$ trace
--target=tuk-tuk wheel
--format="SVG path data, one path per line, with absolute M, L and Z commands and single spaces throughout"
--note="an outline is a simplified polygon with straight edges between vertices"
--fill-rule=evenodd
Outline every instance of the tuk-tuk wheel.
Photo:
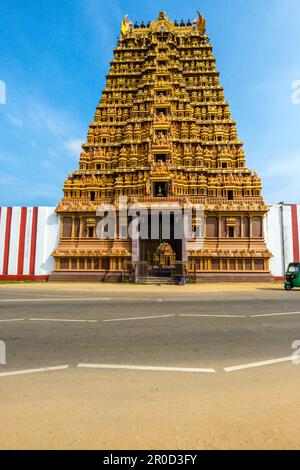
M 285 284 L 285 290 L 289 291 L 293 289 L 292 288 L 291 284 Z

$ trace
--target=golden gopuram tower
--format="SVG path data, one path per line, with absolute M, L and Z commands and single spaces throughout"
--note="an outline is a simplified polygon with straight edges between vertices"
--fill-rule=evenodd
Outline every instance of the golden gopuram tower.
M 194 22 L 172 22 L 162 11 L 156 20 L 147 24 L 133 24 L 125 17 L 104 90 L 80 157 L 79 169 L 68 176 L 64 186 L 64 196 L 57 208 L 61 223 L 60 242 L 53 255 L 55 259 L 55 270 L 50 278 L 58 280 L 108 280 L 120 281 L 131 277 L 135 279 L 159 276 L 170 277 L 180 272 L 197 281 L 220 280 L 263 280 L 270 278 L 269 261 L 271 254 L 267 249 L 264 238 L 264 217 L 268 209 L 261 194 L 262 186 L 260 178 L 245 166 L 245 154 L 220 83 L 212 48 L 206 32 L 206 22 L 200 13 Z M 186 240 L 184 257 L 181 241 L 174 238 L 174 226 L 179 224 L 172 214 L 170 234 L 162 234 L 159 219 L 159 235 L 138 241 L 129 236 L 126 227 L 130 216 L 124 222 L 124 199 L 128 205 L 140 203 L 143 207 L 190 206 L 203 208 L 203 217 L 192 216 L 192 232 L 196 233 L 202 223 L 203 241 Z M 113 238 L 103 239 L 98 236 L 97 225 L 106 214 L 98 215 L 97 208 L 105 203 L 116 210 L 116 224 Z

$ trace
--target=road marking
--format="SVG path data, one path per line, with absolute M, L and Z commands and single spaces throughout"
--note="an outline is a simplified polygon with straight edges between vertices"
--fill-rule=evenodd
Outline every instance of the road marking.
M 5 295 L 9 295 L 22 296 L 20 295 L 27 296 L 33 296 L 37 294 L 35 293 L 17 292 L 5 292 Z M 38 295 L 41 297 L 51 298 L 55 297 L 56 299 L 57 295 L 51 294 L 43 294 L 39 293 Z
M 21 375 L 32 374 L 47 372 L 62 370 L 69 368 L 69 365 L 63 365 L 65 366 L 49 367 L 37 369 L 23 370 L 16 371 L 0 373 L 0 378 L 4 377 Z
M 246 318 L 246 316 L 242 315 L 224 315 L 206 314 L 180 314 L 177 316 L 184 317 L 204 317 L 211 318 L 209 317 L 220 318 Z
M 266 317 L 277 316 L 293 315 L 297 315 L 300 314 L 300 312 L 285 312 L 283 313 L 279 313 L 261 314 L 251 315 L 252 318 Z
M 97 320 L 92 320 L 68 319 L 53 319 L 35 318 L 30 318 L 30 321 L 34 321 L 39 322 L 37 321 L 52 322 L 68 322 L 85 323 L 96 323 L 99 321 Z
M 2 323 L 9 322 L 16 322 L 25 321 L 25 319 L 3 319 L 5 320 L 0 320 L 0 322 L 4 322 Z
M 41 298 L 27 299 L 29 298 L 23 299 L 25 298 L 19 299 L 0 299 L 0 302 L 46 302 L 59 301 L 78 302 L 82 302 L 103 301 L 109 301 L 113 299 L 109 298 L 77 298 L 77 299 L 73 297 L 74 298 Z
M 173 315 L 167 315 L 153 316 L 137 317 L 127 318 L 111 319 L 103 320 L 103 322 L 113 322 L 128 321 L 141 320 L 152 319 L 163 318 L 174 317 L 175 315 L 171 314 Z
M 296 356 L 288 356 L 290 357 L 286 357 L 277 359 L 263 361 L 247 364 L 236 366 L 224 368 L 225 373 L 226 372 L 232 372 L 240 370 L 253 368 L 271 365 L 287 362 L 293 361 L 299 359 L 300 357 Z
M 193 368 L 168 367 L 144 366 L 119 365 L 105 364 L 78 364 L 79 369 L 80 368 L 103 369 L 124 370 L 128 370 L 151 371 L 169 372 L 202 373 L 215 373 L 216 371 L 215 369 Z

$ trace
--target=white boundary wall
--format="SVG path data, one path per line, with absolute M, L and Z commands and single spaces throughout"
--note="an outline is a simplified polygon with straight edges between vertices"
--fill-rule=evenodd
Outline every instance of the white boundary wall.
M 46 278 L 54 270 L 54 261 L 51 255 L 58 243 L 60 228 L 59 220 L 54 207 L 28 207 L 24 208 L 18 207 L 1 207 L 0 212 L 0 279 L 16 278 L 20 279 L 35 278 Z M 269 212 L 265 219 L 265 235 L 267 246 L 273 254 L 270 264 L 271 273 L 276 277 L 282 277 L 289 262 L 299 261 L 300 217 L 300 205 L 279 205 L 269 205 Z
M 270 210 L 265 219 L 265 237 L 267 245 L 273 256 L 270 262 L 270 268 L 273 276 L 278 277 L 283 276 L 289 263 L 292 262 L 300 262 L 299 255 L 300 225 L 300 205 L 277 204 L 269 206 Z

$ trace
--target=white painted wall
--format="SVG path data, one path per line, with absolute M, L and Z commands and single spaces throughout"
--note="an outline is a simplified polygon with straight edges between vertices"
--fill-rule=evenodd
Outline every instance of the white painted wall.
M 21 207 L 13 207 L 12 214 L 11 224 L 10 243 L 9 258 L 8 271 L 8 275 L 13 275 L 17 273 L 18 260 L 19 238 L 20 225 L 21 213 Z
M 51 255 L 51 254 L 55 249 L 58 243 L 60 230 L 59 227 L 59 219 L 54 209 L 45 207 L 39 211 L 37 245 L 37 252 L 35 268 L 36 275 L 47 275 L 54 271 L 54 260 Z
M 25 275 L 29 275 L 30 267 L 30 253 L 31 243 L 32 223 L 33 211 L 33 207 L 28 207 L 27 210 L 26 226 L 25 233 L 25 237 L 24 258 L 24 269 L 23 274 Z
M 54 269 L 54 260 L 51 255 L 58 243 L 59 239 L 59 219 L 53 207 L 44 207 L 40 208 L 39 207 L 37 233 L 37 243 L 35 267 L 35 274 L 38 276 L 50 274 Z
M 3 207 L 1 208 L 0 223 L 0 274 L 4 273 L 3 272 L 4 250 L 5 237 L 6 227 L 7 208 Z
M 267 245 L 273 256 L 270 262 L 270 269 L 273 275 L 277 277 L 283 276 L 289 263 L 294 261 L 292 227 L 292 216 L 291 205 L 282 205 L 278 204 L 276 205 L 269 206 L 269 212 L 266 217 L 265 222 L 265 237 Z M 300 234 L 300 225 L 299 221 L 300 211 L 300 206 L 298 206 L 298 230 Z

